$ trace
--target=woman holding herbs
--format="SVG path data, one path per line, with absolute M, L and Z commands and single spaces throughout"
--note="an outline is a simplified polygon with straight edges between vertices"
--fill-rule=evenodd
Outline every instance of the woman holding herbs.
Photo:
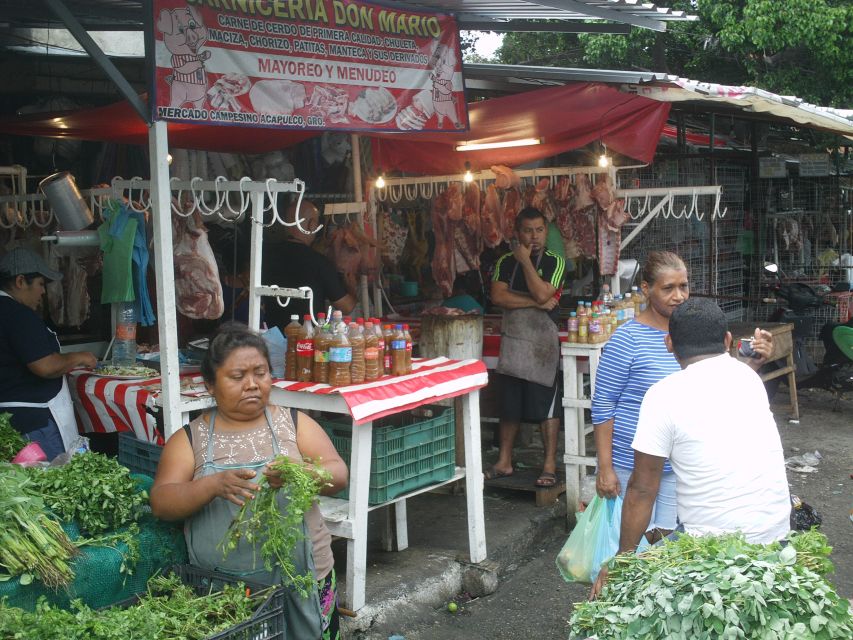
M 261 484 L 282 488 L 283 478 L 269 463 L 282 455 L 323 479 L 322 495 L 336 494 L 347 486 L 348 470 L 324 431 L 312 418 L 300 412 L 268 404 L 272 382 L 269 355 L 263 339 L 238 323 L 227 323 L 211 342 L 201 370 L 206 385 L 218 405 L 171 436 L 164 448 L 150 496 L 153 515 L 166 520 L 185 520 L 185 535 L 191 564 L 265 584 L 279 584 L 288 572 L 278 565 L 267 570 L 261 549 L 266 533 L 253 542 L 244 538 L 227 546 L 228 531 L 246 501 L 257 498 Z M 301 532 L 286 532 L 286 536 L 298 539 L 292 552 L 292 572 L 313 574 L 314 580 L 306 595 L 298 585 L 286 582 L 285 624 L 288 638 L 334 640 L 339 637 L 331 538 L 315 501 L 304 515 Z M 286 513 L 289 490 L 299 490 L 286 484 L 275 496 L 280 512 Z

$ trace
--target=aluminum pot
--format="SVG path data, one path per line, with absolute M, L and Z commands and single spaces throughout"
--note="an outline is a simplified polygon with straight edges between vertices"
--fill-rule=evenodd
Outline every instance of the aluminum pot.
M 58 221 L 60 229 L 67 231 L 81 231 L 93 223 L 94 217 L 77 187 L 74 178 L 68 171 L 53 174 L 42 180 L 39 185 L 40 190 L 44 193 Z

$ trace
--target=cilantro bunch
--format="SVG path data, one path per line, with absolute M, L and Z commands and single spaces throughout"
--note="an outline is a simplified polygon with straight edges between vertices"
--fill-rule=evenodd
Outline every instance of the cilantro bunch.
M 813 531 L 800 535 L 792 534 L 788 546 L 749 544 L 740 534 L 696 537 L 685 535 L 640 554 L 618 555 L 609 562 L 609 580 L 596 601 L 576 604 L 570 620 L 572 635 L 579 637 L 595 636 L 599 640 L 619 639 L 647 640 L 754 639 L 848 639 L 853 637 L 853 619 L 848 601 L 839 597 L 823 576 L 832 566 L 827 557 L 830 549 L 823 534 Z

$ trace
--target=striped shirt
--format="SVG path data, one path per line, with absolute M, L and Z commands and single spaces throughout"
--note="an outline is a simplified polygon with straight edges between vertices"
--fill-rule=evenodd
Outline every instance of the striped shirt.
M 614 466 L 626 469 L 634 469 L 634 454 L 632 443 L 636 430 L 642 400 L 650 387 L 670 374 L 681 370 L 674 356 L 667 351 L 664 339 L 666 332 L 646 325 L 632 319 L 617 330 L 606 344 L 596 373 L 595 390 L 592 402 L 592 421 L 595 426 L 614 418 L 612 451 Z M 663 468 L 665 472 L 672 471 L 668 461 Z

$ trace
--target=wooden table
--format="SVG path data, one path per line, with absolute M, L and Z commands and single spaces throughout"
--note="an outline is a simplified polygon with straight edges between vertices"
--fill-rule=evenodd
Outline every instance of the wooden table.
M 799 420 L 799 413 L 795 373 L 796 369 L 793 357 L 793 337 L 792 333 L 794 325 L 790 323 L 758 323 L 736 322 L 730 323 L 729 328 L 733 338 L 730 354 L 743 362 L 749 359 L 738 355 L 737 351 L 738 339 L 752 337 L 756 327 L 769 331 L 773 337 L 773 349 L 769 362 L 777 362 L 778 369 L 761 374 L 762 381 L 767 381 L 786 376 L 790 400 L 790 412 L 792 420 Z

